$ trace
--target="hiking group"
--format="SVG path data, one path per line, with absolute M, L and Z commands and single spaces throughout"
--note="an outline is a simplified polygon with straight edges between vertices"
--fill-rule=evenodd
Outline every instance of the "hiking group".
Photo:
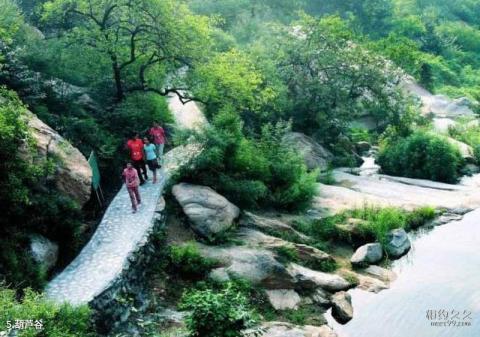
M 142 139 L 138 132 L 134 133 L 131 138 L 127 141 L 126 146 L 130 153 L 130 159 L 123 171 L 122 177 L 128 191 L 131 200 L 133 213 L 136 213 L 138 207 L 141 203 L 141 198 L 139 190 L 139 186 L 144 184 L 148 180 L 147 165 L 153 176 L 153 184 L 157 183 L 157 170 L 161 168 L 164 148 L 166 140 L 165 132 L 159 123 L 154 123 L 152 127 L 146 132 L 146 136 Z

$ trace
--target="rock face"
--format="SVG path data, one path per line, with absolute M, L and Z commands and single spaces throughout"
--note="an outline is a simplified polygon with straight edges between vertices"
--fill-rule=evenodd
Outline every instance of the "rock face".
M 345 324 L 353 318 L 353 308 L 351 302 L 351 295 L 346 292 L 342 291 L 335 293 L 332 297 L 332 315 L 338 323 Z
M 172 192 L 176 199 L 182 207 L 185 213 L 191 222 L 193 230 L 200 235 L 206 238 L 210 238 L 231 228 L 235 219 L 239 216 L 239 209 L 225 198 L 217 193 L 212 188 L 182 183 L 174 186 Z
M 407 234 L 404 229 L 395 229 L 387 233 L 385 249 L 389 256 L 396 258 L 401 256 L 407 253 L 411 246 L 410 241 Z
M 35 143 L 35 152 L 33 156 L 23 151 L 23 159 L 33 163 L 42 163 L 49 159 L 54 159 L 55 165 L 55 171 L 53 179 L 56 187 L 60 192 L 70 197 L 82 206 L 89 200 L 91 192 L 91 187 L 92 173 L 89 165 L 85 157 L 67 141 L 51 128 L 40 120 L 35 114 L 28 114 L 27 120 L 28 126 Z
M 383 251 L 382 247 L 380 243 L 371 243 L 362 246 L 357 249 L 353 255 L 350 260 L 353 265 L 372 264 L 379 262 L 383 256 Z
M 291 289 L 279 289 L 277 290 L 267 290 L 266 293 L 269 301 L 273 308 L 276 310 L 297 309 L 301 301 L 301 299 L 297 292 Z
M 328 325 L 316 326 L 297 326 L 289 323 L 281 322 L 268 322 L 263 324 L 261 328 L 266 332 L 260 336 L 265 337 L 339 337 Z
M 451 99 L 443 95 L 434 95 L 415 82 L 413 78 L 408 77 L 403 80 L 402 85 L 405 90 L 411 94 L 419 98 L 422 104 L 422 112 L 426 115 L 430 114 L 440 118 L 447 118 L 470 117 L 475 116 L 475 114 L 470 107 L 473 105 L 478 103 L 470 101 L 466 98 Z
M 255 285 L 260 285 L 268 289 L 293 289 L 295 284 L 294 278 L 289 274 L 284 266 L 275 260 L 273 253 L 263 249 L 258 248 L 254 249 L 241 246 L 236 246 L 224 248 L 216 246 L 209 246 L 198 244 L 200 252 L 203 256 L 215 259 L 221 263 L 222 267 L 215 269 L 211 272 L 210 277 L 219 281 L 226 281 L 230 279 L 245 279 Z
M 472 147 L 467 144 L 464 143 L 450 137 L 447 137 L 448 142 L 458 148 L 463 159 L 468 163 L 470 163 L 474 164 L 476 161 L 474 155 L 474 151 Z
M 276 237 L 270 236 L 258 231 L 246 228 L 242 228 L 238 233 L 238 238 L 249 245 L 255 247 L 261 247 L 270 250 L 275 251 L 281 248 L 288 248 L 295 252 L 299 259 L 304 262 L 309 263 L 312 265 L 319 264 L 322 262 L 333 262 L 333 258 L 328 254 L 316 248 L 303 244 L 292 243 Z
M 312 240 L 309 237 L 299 232 L 287 224 L 281 221 L 267 217 L 262 216 L 245 211 L 242 215 L 240 219 L 240 225 L 246 227 L 250 227 L 261 230 L 267 233 L 273 233 L 284 234 L 292 237 L 300 241 L 307 242 Z
M 318 168 L 323 171 L 323 170 L 327 170 L 330 163 L 333 158 L 333 154 L 315 141 L 315 140 L 309 137 L 302 133 L 293 132 L 286 134 L 283 140 L 285 144 L 290 146 L 298 153 L 303 157 L 306 165 L 308 169 L 312 170 Z
M 56 264 L 58 257 L 59 248 L 57 244 L 40 235 L 32 235 L 30 238 L 30 248 L 33 259 L 46 271 L 50 270 Z
M 291 263 L 288 269 L 289 273 L 295 280 L 298 285 L 299 286 L 306 289 L 312 289 L 321 288 L 328 291 L 336 291 L 345 290 L 350 288 L 350 284 L 345 279 L 338 275 L 321 272 L 312 270 L 294 263 Z

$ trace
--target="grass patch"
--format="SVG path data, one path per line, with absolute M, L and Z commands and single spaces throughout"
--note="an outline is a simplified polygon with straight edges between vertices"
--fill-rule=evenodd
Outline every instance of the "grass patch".
M 196 279 L 204 277 L 211 269 L 218 265 L 218 261 L 201 256 L 200 252 L 195 244 L 191 242 L 181 245 L 174 245 L 170 247 L 169 256 L 170 267 L 176 272 L 177 272 L 182 276 L 191 279 Z
M 421 207 L 410 212 L 394 207 L 382 207 L 365 204 L 364 206 L 356 209 L 345 211 L 339 214 L 314 221 L 310 226 L 297 227 L 302 229 L 304 233 L 311 236 L 316 239 L 319 245 L 319 249 L 325 248 L 329 242 L 340 241 L 355 245 L 362 244 L 367 242 L 376 241 L 385 244 L 386 236 L 391 229 L 402 228 L 406 230 L 418 228 L 436 217 L 436 209 L 432 207 Z M 353 222 L 355 224 L 347 225 L 348 222 Z

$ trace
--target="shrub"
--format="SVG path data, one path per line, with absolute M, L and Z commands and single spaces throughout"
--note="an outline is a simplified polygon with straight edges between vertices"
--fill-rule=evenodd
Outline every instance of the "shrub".
M 392 175 L 434 180 L 449 183 L 455 183 L 458 178 L 458 173 L 463 161 L 460 153 L 458 149 L 444 138 L 433 134 L 421 131 L 418 131 L 407 137 L 400 139 L 392 139 L 386 140 L 381 149 L 378 158 L 378 162 L 384 172 Z
M 239 116 L 231 111 L 225 110 L 216 115 L 211 126 L 207 128 L 203 134 L 198 135 L 205 149 L 193 162 L 191 166 L 186 166 L 178 176 L 179 179 L 193 183 L 210 186 L 236 204 L 248 208 L 253 208 L 261 206 L 271 206 L 290 209 L 302 208 L 310 201 L 316 192 L 316 172 L 308 173 L 302 159 L 290 149 L 283 146 L 282 137 L 289 128 L 289 124 L 265 125 L 260 135 L 256 138 L 247 138 L 243 132 L 243 124 Z
M 409 228 L 417 228 L 423 225 L 428 221 L 434 219 L 436 215 L 435 208 L 426 206 L 427 207 L 421 207 L 416 209 L 411 212 L 408 213 L 406 217 L 406 221 Z
M 360 230 L 364 233 L 365 237 L 373 237 L 379 242 L 383 244 L 385 243 L 386 235 L 390 230 L 398 228 L 404 228 L 406 225 L 406 213 L 398 208 L 388 207 L 383 208 L 369 205 L 365 205 L 361 208 L 348 212 L 350 217 L 361 219 L 367 221 L 360 224 Z
M 200 255 L 200 252 L 193 242 L 182 245 L 175 245 L 170 247 L 169 259 L 172 267 L 182 275 L 189 278 L 198 278 L 205 275 L 214 267 L 217 262 L 215 260 L 206 258 Z
M 186 292 L 182 298 L 180 308 L 189 311 L 186 321 L 187 328 L 190 332 L 190 336 L 207 337 L 238 337 L 243 336 L 242 331 L 246 328 L 251 327 L 255 322 L 255 315 L 244 293 L 237 288 L 234 284 L 229 282 L 225 284 L 223 288 L 218 291 L 212 289 L 194 290 Z
M 50 337 L 85 337 L 94 336 L 93 332 L 93 328 L 90 322 L 90 310 L 87 306 L 73 307 L 67 304 L 59 306 L 47 300 L 41 295 L 29 289 L 25 290 L 22 300 L 16 300 L 16 295 L 14 290 L 4 288 L 0 288 L 0 321 L 4 324 L 9 321 L 20 320 L 42 320 L 43 326 L 43 330 L 35 330 L 35 328 L 29 328 L 22 330 L 18 330 L 16 336 L 21 337 L 47 336 Z
M 275 247 L 275 252 L 279 261 L 283 263 L 294 262 L 298 262 L 299 260 L 299 256 L 297 251 L 293 245 L 286 245 L 284 246 L 280 246 L 276 248 Z

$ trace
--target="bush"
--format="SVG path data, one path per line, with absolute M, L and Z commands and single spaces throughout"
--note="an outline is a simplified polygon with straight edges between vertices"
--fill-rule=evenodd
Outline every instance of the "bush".
M 301 208 L 309 203 L 316 191 L 315 183 L 317 172 L 308 173 L 302 159 L 290 149 L 283 146 L 282 137 L 289 130 L 289 125 L 285 123 L 264 126 L 260 135 L 256 138 L 247 138 L 243 132 L 243 124 L 239 116 L 228 110 L 216 114 L 211 126 L 198 136 L 205 147 L 204 151 L 194 160 L 193 165 L 184 168 L 177 178 L 192 183 L 210 186 L 235 204 L 248 208 L 253 208 L 263 206 L 271 206 L 289 209 Z
M 406 220 L 408 227 L 413 229 L 419 227 L 423 225 L 428 221 L 434 219 L 436 215 L 435 208 L 426 206 L 427 207 L 422 207 L 418 208 L 407 214 Z
M 16 320 L 41 320 L 43 324 L 43 330 L 35 330 L 35 328 L 29 328 L 22 330 L 18 330 L 16 336 L 21 337 L 47 336 L 50 337 L 85 337 L 94 336 L 93 332 L 93 328 L 90 322 L 90 310 L 87 306 L 73 307 L 67 304 L 59 306 L 47 300 L 41 295 L 29 289 L 25 290 L 23 298 L 18 301 L 14 290 L 4 288 L 0 288 L 0 321 L 2 324 L 2 331 L 9 320 L 14 324 Z
M 367 221 L 360 225 L 360 230 L 364 233 L 365 237 L 373 237 L 383 245 L 386 239 L 386 234 L 391 230 L 398 228 L 402 228 L 406 227 L 407 221 L 405 212 L 399 209 L 391 207 L 380 208 L 373 206 L 366 205 L 362 208 L 356 209 L 349 213 L 350 217 L 361 219 Z
M 218 291 L 212 289 L 194 290 L 185 293 L 182 298 L 180 308 L 189 311 L 186 321 L 186 325 L 190 332 L 190 336 L 203 337 L 238 337 L 243 336 L 242 330 L 252 326 L 255 322 L 255 315 L 244 293 L 237 288 L 233 283 L 226 283 L 222 289 Z
M 172 267 L 182 275 L 189 278 L 198 278 L 207 274 L 217 263 L 215 260 L 206 258 L 200 255 L 200 253 L 194 243 L 188 243 L 183 245 L 175 245 L 170 247 L 169 259 Z
M 455 183 L 458 179 L 459 171 L 463 163 L 461 155 L 458 149 L 444 138 L 433 134 L 421 131 L 418 131 L 407 137 L 400 139 L 388 139 L 382 146 L 378 158 L 378 162 L 384 172 L 387 174 L 414 178 L 427 179 L 449 183 Z

